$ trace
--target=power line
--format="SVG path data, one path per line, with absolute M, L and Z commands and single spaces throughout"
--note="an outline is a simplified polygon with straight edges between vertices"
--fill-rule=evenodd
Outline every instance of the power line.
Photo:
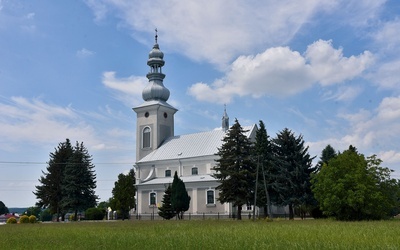
M 49 164 L 49 162 L 32 162 L 26 161 L 28 162 L 8 161 L 0 161 L 0 164 L 19 164 L 34 165 Z M 132 165 L 135 163 L 129 162 L 94 162 L 93 165 L 128 165 Z M 53 164 L 58 165 L 68 164 L 66 163 L 51 163 Z
M 38 179 L 32 180 L 25 180 L 27 179 L 23 180 L 25 179 L 20 180 L 16 179 L 4 179 L 0 180 L 0 182 L 4 181 L 5 182 L 11 182 L 15 181 L 22 182 L 30 182 L 35 181 L 35 182 L 39 181 Z M 102 181 L 100 182 L 112 181 L 116 181 L 114 180 L 98 180 L 96 179 L 97 182 Z

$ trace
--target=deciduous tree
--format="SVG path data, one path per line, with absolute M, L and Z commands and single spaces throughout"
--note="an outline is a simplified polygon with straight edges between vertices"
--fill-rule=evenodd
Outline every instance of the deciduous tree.
M 30 207 L 23 213 L 26 214 L 28 216 L 34 215 L 35 216 L 38 218 L 39 218 L 42 211 L 43 210 L 39 207 L 35 206 L 36 207 Z
M 399 202 L 399 185 L 398 181 L 390 178 L 391 170 L 380 166 L 381 160 L 377 159 L 375 155 L 365 158 L 363 154 L 358 153 L 355 147 L 351 146 L 348 150 L 331 159 L 328 163 L 323 165 L 319 173 L 314 176 L 312 182 L 312 189 L 322 211 L 326 214 L 341 220 L 359 220 L 382 219 L 391 216 L 393 212 L 398 211 Z
M 122 173 L 118 175 L 118 179 L 115 183 L 112 191 L 114 203 L 115 205 L 114 209 L 119 209 L 122 215 L 122 219 L 128 218 L 129 212 L 131 209 L 135 207 L 135 196 L 136 192 L 135 179 L 135 173 L 132 168 L 127 175 L 122 174 Z

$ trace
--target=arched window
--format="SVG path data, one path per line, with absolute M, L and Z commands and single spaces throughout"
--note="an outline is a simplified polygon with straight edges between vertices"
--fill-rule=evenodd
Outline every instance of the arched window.
M 198 168 L 197 167 L 193 167 L 192 170 L 192 175 L 198 175 Z
M 149 202 L 150 200 L 149 205 L 156 205 L 156 194 L 155 192 L 151 192 L 149 195 Z
M 171 177 L 171 170 L 165 170 L 165 177 Z
M 150 148 L 150 141 L 151 135 L 151 131 L 150 127 L 145 127 L 143 130 L 143 143 L 142 141 L 143 148 Z
M 215 204 L 215 199 L 214 194 L 215 194 L 214 190 L 210 190 L 212 189 L 206 191 L 207 199 L 207 205 L 211 205 Z

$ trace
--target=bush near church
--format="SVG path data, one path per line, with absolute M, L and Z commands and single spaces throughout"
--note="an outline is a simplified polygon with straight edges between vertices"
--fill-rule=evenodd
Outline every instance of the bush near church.
M 17 219 L 15 217 L 12 217 L 8 218 L 6 223 L 9 224 L 16 224 L 17 223 Z
M 19 223 L 22 224 L 29 223 L 29 217 L 26 215 L 22 215 L 19 219 Z
M 49 209 L 46 209 L 42 211 L 40 215 L 40 220 L 43 221 L 52 221 L 53 215 L 51 214 Z
M 85 215 L 85 219 L 88 220 L 103 220 L 105 215 L 105 213 L 103 209 L 97 208 L 90 208 L 86 210 Z
M 35 215 L 30 215 L 29 218 L 29 222 L 32 223 L 36 223 L 37 218 L 36 217 Z

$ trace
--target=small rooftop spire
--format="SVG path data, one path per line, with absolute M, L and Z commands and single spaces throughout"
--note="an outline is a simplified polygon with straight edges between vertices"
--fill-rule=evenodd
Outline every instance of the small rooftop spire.
M 158 42 L 158 31 L 156 27 L 155 32 L 155 44 L 159 43 Z
M 224 113 L 222 119 L 222 130 L 226 132 L 229 128 L 229 118 L 226 111 L 226 104 L 224 104 Z

